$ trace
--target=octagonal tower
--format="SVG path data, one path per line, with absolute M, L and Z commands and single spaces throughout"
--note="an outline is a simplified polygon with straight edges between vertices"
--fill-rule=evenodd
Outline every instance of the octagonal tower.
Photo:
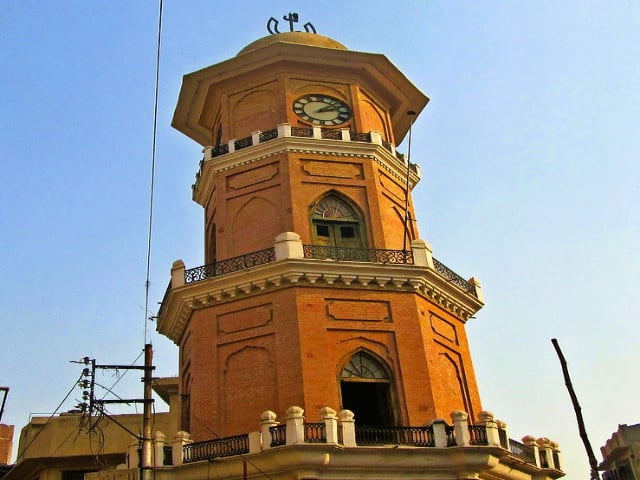
M 408 110 L 420 113 L 429 100 L 384 55 L 350 51 L 333 39 L 310 33 L 293 32 L 268 36 L 249 45 L 235 57 L 185 76 L 172 125 L 204 147 L 204 157 L 193 188 L 193 197 L 205 210 L 205 266 L 185 271 L 180 261 L 174 265 L 172 282 L 159 312 L 158 330 L 179 345 L 183 425 L 197 439 L 248 432 L 261 412 L 268 409 L 282 415 L 293 404 L 315 413 L 325 406 L 353 410 L 360 425 L 419 425 L 448 416 L 453 410 L 465 410 L 473 417 L 481 410 L 464 324 L 483 304 L 478 282 L 463 279 L 432 257 L 429 244 L 419 239 L 410 192 L 419 180 L 419 170 L 394 149 L 409 132 Z

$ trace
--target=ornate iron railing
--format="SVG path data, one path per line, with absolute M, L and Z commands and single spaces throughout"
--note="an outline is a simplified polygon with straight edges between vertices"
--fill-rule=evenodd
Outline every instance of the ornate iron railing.
M 271 435 L 271 447 L 286 445 L 286 424 L 274 426 L 269 428 Z
M 455 429 L 453 425 L 445 425 L 445 431 L 447 439 L 447 447 L 456 446 L 457 444 L 454 433 Z
M 333 128 L 321 128 L 321 138 L 328 139 L 342 140 L 342 130 Z M 296 137 L 304 137 L 308 138 L 313 137 L 313 128 L 305 127 L 297 127 L 291 126 L 291 136 Z M 278 129 L 274 128 L 259 134 L 259 143 L 263 143 L 275 139 L 279 137 Z M 371 134 L 367 133 L 351 131 L 349 133 L 351 141 L 371 143 Z M 253 146 L 253 137 L 249 136 L 238 140 L 234 140 L 234 146 L 235 150 L 239 150 Z M 229 153 L 229 145 L 226 143 L 211 148 L 211 156 L 215 157 Z M 382 146 L 391 153 L 393 153 L 392 145 L 387 140 L 382 140 Z M 406 160 L 405 155 L 396 151 L 394 156 L 400 161 L 406 164 Z M 410 164 L 410 169 L 416 173 L 418 168 L 416 164 Z
M 352 141 L 366 142 L 369 143 L 371 142 L 371 137 L 370 133 L 363 133 L 352 131 L 350 133 L 350 137 Z
M 249 453 L 249 447 L 248 434 L 233 436 L 224 438 L 188 444 L 183 447 L 183 462 L 188 463 L 220 457 L 225 457 L 245 454 Z
M 333 129 L 321 129 L 321 136 L 323 139 L 327 139 L 342 140 L 342 134 L 341 130 Z
M 342 140 L 342 130 L 333 128 L 321 128 L 321 138 L 328 139 Z M 308 138 L 313 137 L 313 128 L 291 126 L 291 136 Z M 372 140 L 370 132 L 361 132 L 349 131 L 351 141 L 371 143 Z M 275 139 L 279 137 L 278 129 L 274 128 L 259 134 L 259 143 L 263 143 Z M 253 146 L 253 137 L 249 136 L 241 139 L 234 140 L 234 146 L 235 150 L 239 150 Z M 211 156 L 213 157 L 228 154 L 229 150 L 228 142 L 211 148 Z M 385 140 L 382 140 L 382 146 L 391 153 L 393 153 L 392 144 Z M 403 163 L 406 163 L 406 158 L 404 154 L 396 151 L 394 156 Z M 417 172 L 417 164 L 411 164 L 410 167 L 412 171 Z
M 315 245 L 303 245 L 304 257 L 316 259 L 330 259 L 338 261 L 356 261 L 391 264 L 413 264 L 413 251 L 374 249 L 364 249 Z
M 356 425 L 356 443 L 359 445 L 406 445 L 426 447 L 431 447 L 435 446 L 434 434 L 432 426 L 420 427 L 392 427 L 358 426 Z
M 235 149 L 238 150 L 249 147 L 253 145 L 252 138 L 251 136 L 234 141 Z
M 291 127 L 291 135 L 297 137 L 313 137 L 313 130 L 312 128 L 304 127 Z
M 435 439 L 432 425 L 420 427 L 378 426 L 360 426 L 355 424 L 356 445 L 363 446 L 404 445 L 416 447 L 435 447 Z M 183 447 L 183 459 L 184 463 L 245 454 L 249 453 L 249 443 L 248 434 L 188 444 Z M 324 422 L 304 423 L 304 443 L 326 443 L 326 427 Z M 509 438 L 509 451 L 514 455 L 531 464 L 536 464 L 533 447 Z M 469 425 L 470 444 L 474 446 L 484 446 L 488 445 L 486 429 L 483 425 Z M 286 424 L 280 424 L 269 428 L 271 438 L 270 447 L 286 445 Z M 448 448 L 457 446 L 453 425 L 445 425 Z M 541 468 L 548 468 L 550 463 L 544 452 L 540 451 Z M 171 451 L 169 447 L 165 452 L 165 458 L 171 458 Z M 558 455 L 554 452 L 554 465 L 558 468 Z
M 524 444 L 513 439 L 509 439 L 509 449 L 511 453 L 517 456 L 522 458 L 529 463 L 535 464 L 535 456 L 533 447 Z
M 447 267 L 436 259 L 433 258 L 434 267 L 437 272 L 452 283 L 461 288 L 465 291 L 470 293 L 476 296 L 475 287 L 466 280 L 452 270 Z
M 326 437 L 325 422 L 319 422 L 317 423 L 304 423 L 304 436 L 305 442 L 310 443 L 326 443 Z
M 211 154 L 213 157 L 221 155 L 228 154 L 229 152 L 228 144 L 225 143 L 212 148 Z
M 341 261 L 353 261 L 388 264 L 414 264 L 413 252 L 409 250 L 364 249 L 315 245 L 303 245 L 304 258 Z M 239 256 L 187 270 L 185 272 L 185 284 L 193 283 L 217 276 L 234 272 L 275 261 L 275 248 L 270 248 Z M 445 278 L 465 291 L 476 296 L 475 287 L 436 259 L 433 258 L 434 266 L 437 272 Z
M 185 271 L 185 283 L 189 284 L 195 282 L 245 269 L 275 261 L 275 249 L 273 247 L 256 252 L 250 253 L 191 269 Z
M 470 436 L 470 445 L 488 445 L 488 441 L 487 436 L 486 427 L 482 425 L 468 425 L 468 429 Z
M 277 128 L 266 131 L 260 133 L 259 136 L 260 143 L 261 143 L 272 140 L 278 138 L 278 130 Z

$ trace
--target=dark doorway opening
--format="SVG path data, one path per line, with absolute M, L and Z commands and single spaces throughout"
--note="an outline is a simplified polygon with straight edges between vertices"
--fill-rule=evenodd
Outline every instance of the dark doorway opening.
M 390 426 L 394 425 L 390 401 L 390 384 L 386 382 L 346 381 L 341 381 L 342 405 L 344 409 L 350 410 L 354 413 L 356 424 L 362 426 Z

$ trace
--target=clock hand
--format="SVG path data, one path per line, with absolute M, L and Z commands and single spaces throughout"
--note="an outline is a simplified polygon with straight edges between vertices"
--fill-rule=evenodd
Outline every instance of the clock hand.
M 337 110 L 336 109 L 336 107 L 331 105 L 326 105 L 328 106 L 323 107 L 316 111 L 318 113 L 333 111 Z

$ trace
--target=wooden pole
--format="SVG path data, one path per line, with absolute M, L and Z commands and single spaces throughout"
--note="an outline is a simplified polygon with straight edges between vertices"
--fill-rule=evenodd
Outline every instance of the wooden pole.
M 551 340 L 560 361 L 564 377 L 565 383 L 570 395 L 577 419 L 579 434 L 585 447 L 591 469 L 591 480 L 600 480 L 598 469 L 598 463 L 590 443 L 586 430 L 579 403 L 570 378 L 566 361 L 556 338 Z

